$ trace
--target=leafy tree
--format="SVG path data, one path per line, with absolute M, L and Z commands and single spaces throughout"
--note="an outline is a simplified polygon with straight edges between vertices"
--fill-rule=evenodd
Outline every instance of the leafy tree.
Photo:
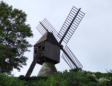
M 0 2 L 0 71 L 3 72 L 10 73 L 13 69 L 14 68 L 20 70 L 21 67 L 26 64 L 26 62 L 27 58 L 24 56 L 24 52 L 27 51 L 28 51 L 28 47 L 32 47 L 31 46 L 26 39 L 27 37 L 31 37 L 33 35 L 29 25 L 25 23 L 26 21 L 26 14 L 21 10 L 15 9 L 11 6 L 10 6 L 7 4 L 3 2 Z

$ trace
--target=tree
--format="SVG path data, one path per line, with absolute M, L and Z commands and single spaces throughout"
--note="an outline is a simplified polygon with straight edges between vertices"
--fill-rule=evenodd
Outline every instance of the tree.
M 31 46 L 27 40 L 26 39 L 27 37 L 31 37 L 33 35 L 31 29 L 29 25 L 25 23 L 26 21 L 26 14 L 21 10 L 15 9 L 11 6 L 10 6 L 7 4 L 3 2 L 0 2 L 0 71 L 3 72 L 10 73 L 13 69 L 14 68 L 18 70 L 20 70 L 20 68 L 24 65 L 26 65 L 26 60 L 28 59 L 24 56 L 24 52 L 28 51 L 28 48 L 31 47 Z

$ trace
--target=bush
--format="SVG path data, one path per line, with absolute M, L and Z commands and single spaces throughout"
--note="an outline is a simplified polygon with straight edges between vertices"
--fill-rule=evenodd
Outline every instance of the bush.
M 25 78 L 24 76 L 20 76 L 19 78 L 11 76 L 8 76 L 4 74 L 0 74 L 0 86 L 112 86 L 112 76 L 108 76 L 111 74 L 109 73 L 105 73 L 95 72 L 97 73 L 91 72 L 80 70 L 70 70 L 72 71 L 67 72 L 69 71 L 59 72 L 55 73 L 55 74 L 48 77 L 33 77 Z
M 0 86 L 24 86 L 24 82 L 15 77 L 11 77 L 10 75 L 10 77 L 6 75 L 2 74 L 0 74 Z

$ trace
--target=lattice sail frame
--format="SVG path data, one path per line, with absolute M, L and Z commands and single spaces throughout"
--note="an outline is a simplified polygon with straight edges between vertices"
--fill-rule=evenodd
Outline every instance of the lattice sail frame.
M 67 17 L 63 25 L 62 25 L 62 27 L 61 27 L 60 31 L 59 30 L 58 37 L 60 37 L 60 42 L 61 40 L 67 44 L 70 39 L 77 28 L 79 25 L 84 16 L 86 14 L 81 11 L 81 9 L 78 9 L 76 7 L 73 7 L 71 10 L 68 16 Z M 63 35 L 66 33 L 66 31 L 67 31 L 67 33 L 64 38 L 63 38 Z M 68 31 L 67 30 L 68 30 Z M 63 40 L 62 40 L 63 39 Z
M 69 55 L 73 61 L 74 61 L 76 65 L 73 64 L 64 52 L 62 55 L 62 57 L 64 60 L 68 65 L 71 69 L 77 68 L 76 67 L 77 65 L 77 67 L 82 69 L 83 67 L 83 66 L 73 53 L 69 48 L 67 45 L 66 45 L 64 49 Z
M 55 29 L 46 18 L 38 24 L 37 29 L 43 36 L 46 32 L 52 32 L 55 37 L 57 39 L 58 43 L 61 38 L 61 36 L 59 36 L 57 31 Z

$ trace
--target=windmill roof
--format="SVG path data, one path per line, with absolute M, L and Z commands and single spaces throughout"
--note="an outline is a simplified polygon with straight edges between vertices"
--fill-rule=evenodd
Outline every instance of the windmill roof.
M 37 44 L 44 41 L 47 41 L 54 44 L 58 45 L 58 42 L 54 36 L 53 33 L 49 32 L 45 33 L 38 41 Z

